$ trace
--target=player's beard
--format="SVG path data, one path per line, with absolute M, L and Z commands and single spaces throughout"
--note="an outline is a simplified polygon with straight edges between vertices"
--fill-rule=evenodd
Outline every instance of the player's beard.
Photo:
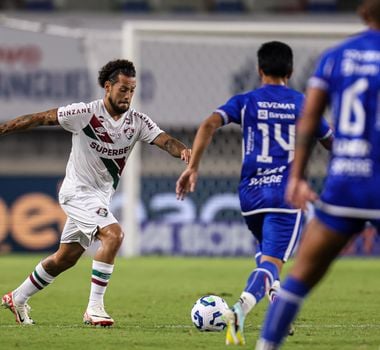
M 122 114 L 126 112 L 129 108 L 129 104 L 128 107 L 124 108 L 121 107 L 117 105 L 114 102 L 111 97 L 108 97 L 108 100 L 110 105 L 114 111 L 115 112 L 118 114 Z

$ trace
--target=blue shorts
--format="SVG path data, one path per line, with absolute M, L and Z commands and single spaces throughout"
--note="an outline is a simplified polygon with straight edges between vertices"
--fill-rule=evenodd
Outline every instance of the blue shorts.
M 369 219 L 361 218 L 355 218 L 339 216 L 329 214 L 325 212 L 320 209 L 316 208 L 315 211 L 315 216 L 325 225 L 331 229 L 341 234 L 347 235 L 351 236 L 361 232 L 365 227 L 368 222 L 372 224 L 376 228 L 379 233 L 380 231 L 380 220 Z
M 303 224 L 303 215 L 301 211 L 297 213 L 269 212 L 263 212 L 244 217 L 249 228 L 259 243 L 258 246 L 262 254 L 280 259 L 285 262 L 294 252 L 298 244 Z

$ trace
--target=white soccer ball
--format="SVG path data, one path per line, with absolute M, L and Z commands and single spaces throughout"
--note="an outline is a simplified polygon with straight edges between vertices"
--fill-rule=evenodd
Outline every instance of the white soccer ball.
M 226 322 L 221 318 L 225 310 L 228 309 L 228 306 L 224 299 L 218 296 L 214 295 L 207 295 L 198 299 L 195 303 L 191 311 L 191 318 L 193 323 L 198 330 L 203 331 L 220 331 L 224 330 L 226 326 Z

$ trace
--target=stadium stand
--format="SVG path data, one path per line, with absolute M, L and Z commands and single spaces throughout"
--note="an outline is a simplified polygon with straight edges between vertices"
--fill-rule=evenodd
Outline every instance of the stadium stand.
M 55 4 L 54 0 L 25 0 L 24 2 L 24 6 L 25 10 L 36 11 L 51 11 L 55 10 Z
M 115 5 L 117 6 L 116 7 L 126 12 L 143 13 L 147 13 L 151 12 L 153 8 L 151 3 L 147 0 L 123 0 L 118 2 L 120 3 Z
M 58 12 L 89 11 L 111 13 L 121 11 L 125 13 L 137 13 L 156 14 L 169 13 L 192 14 L 196 13 L 223 14 L 255 14 L 265 12 L 287 13 L 299 12 L 324 13 L 347 12 L 354 11 L 357 6 L 357 0 L 250 0 L 97 0 L 97 1 L 85 0 L 0 0 L 0 9 L 5 10 L 13 10 L 18 9 L 27 11 L 40 12 L 53 11 Z
M 332 12 L 337 10 L 338 1 L 336 0 L 308 0 L 306 7 L 307 10 L 315 12 Z
M 214 2 L 214 6 L 213 10 L 217 12 L 230 13 L 241 13 L 247 11 L 247 8 L 243 0 L 217 0 L 215 1 Z

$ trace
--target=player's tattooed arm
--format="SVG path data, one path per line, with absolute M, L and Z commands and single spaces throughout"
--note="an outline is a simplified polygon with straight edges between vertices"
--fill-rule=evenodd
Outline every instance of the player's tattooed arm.
M 58 125 L 57 108 L 46 111 L 32 114 L 30 114 L 21 116 L 7 122 L 0 124 L 0 135 L 5 135 L 14 132 L 22 131 L 30 129 L 39 126 L 43 126 Z
M 187 148 L 184 144 L 175 138 L 164 132 L 157 136 L 153 142 L 153 144 L 166 151 L 174 157 L 180 158 L 188 164 L 191 156 L 191 149 Z

